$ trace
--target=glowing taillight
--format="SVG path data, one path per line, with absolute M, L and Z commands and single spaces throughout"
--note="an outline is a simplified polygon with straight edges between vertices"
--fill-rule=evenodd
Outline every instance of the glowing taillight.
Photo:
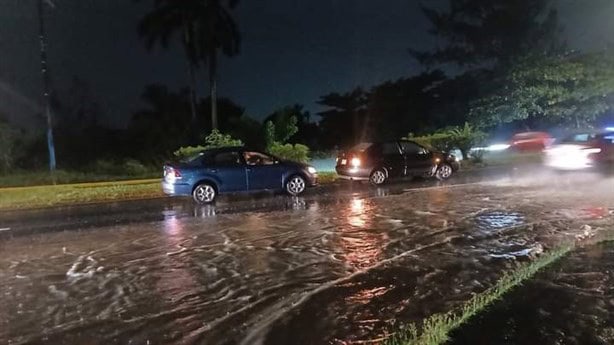
M 359 167 L 361 164 L 361 160 L 359 159 L 361 158 L 355 157 L 351 159 L 351 165 L 354 167 Z
M 170 167 L 166 167 L 165 170 L 165 179 L 170 182 L 174 182 L 174 181 L 182 178 L 181 172 L 177 169 Z

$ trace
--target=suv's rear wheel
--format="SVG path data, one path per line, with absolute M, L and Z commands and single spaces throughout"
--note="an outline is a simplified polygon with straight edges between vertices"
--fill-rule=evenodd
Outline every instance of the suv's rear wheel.
M 209 204 L 215 201 L 217 196 L 217 192 L 215 188 L 212 184 L 208 183 L 200 183 L 194 190 L 192 194 L 194 201 L 200 204 Z
M 438 168 L 435 174 L 436 178 L 440 180 L 445 180 L 449 179 L 452 175 L 453 171 L 452 167 L 448 164 L 441 164 Z
M 369 180 L 371 184 L 376 185 L 376 186 L 381 185 L 386 182 L 387 178 L 387 175 L 385 170 L 381 168 L 374 170 L 371 174 Z

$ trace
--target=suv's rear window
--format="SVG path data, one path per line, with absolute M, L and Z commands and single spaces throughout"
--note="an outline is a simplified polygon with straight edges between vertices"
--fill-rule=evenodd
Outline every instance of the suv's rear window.
M 361 152 L 366 150 L 374 144 L 370 143 L 364 142 L 365 143 L 360 143 L 356 145 L 352 148 L 352 151 L 357 151 Z

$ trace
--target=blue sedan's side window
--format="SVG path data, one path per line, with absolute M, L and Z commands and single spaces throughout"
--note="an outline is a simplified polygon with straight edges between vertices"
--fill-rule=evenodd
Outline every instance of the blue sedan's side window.
M 214 161 L 214 165 L 220 167 L 230 167 L 243 165 L 240 156 L 238 152 L 223 152 L 216 155 Z
M 249 166 L 254 166 L 269 165 L 273 165 L 276 163 L 274 158 L 270 156 L 257 152 L 245 152 L 244 155 L 245 160 Z

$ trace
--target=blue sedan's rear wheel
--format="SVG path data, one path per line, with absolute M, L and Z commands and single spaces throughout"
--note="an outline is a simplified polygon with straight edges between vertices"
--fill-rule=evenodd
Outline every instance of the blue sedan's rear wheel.
M 287 180 L 286 185 L 286 192 L 292 196 L 296 196 L 301 194 L 305 191 L 306 187 L 306 182 L 304 178 L 302 176 L 298 175 L 294 175 Z
M 195 201 L 200 204 L 207 204 L 211 203 L 216 200 L 217 194 L 216 190 L 212 184 L 206 183 L 200 183 L 194 190 L 192 194 Z

